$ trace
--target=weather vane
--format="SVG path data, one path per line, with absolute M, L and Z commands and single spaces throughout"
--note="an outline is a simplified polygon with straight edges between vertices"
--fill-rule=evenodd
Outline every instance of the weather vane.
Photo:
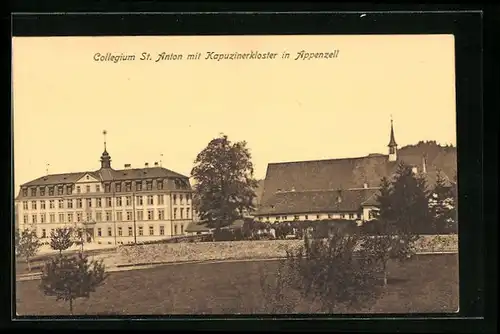
M 107 131 L 105 130 L 103 130 L 102 133 L 104 137 L 104 148 L 106 151 L 106 139 Z

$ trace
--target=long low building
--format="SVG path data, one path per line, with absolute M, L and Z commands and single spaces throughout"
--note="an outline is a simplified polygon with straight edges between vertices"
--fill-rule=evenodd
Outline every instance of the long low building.
M 193 212 L 192 199 L 192 190 L 188 177 L 157 165 L 150 166 L 146 164 L 144 168 L 131 168 L 129 164 L 119 170 L 111 168 L 111 159 L 104 142 L 104 151 L 101 157 L 101 169 L 94 171 L 87 171 L 74 173 L 46 175 L 21 185 L 19 193 L 15 200 L 20 229 L 32 229 L 43 240 L 49 241 L 51 231 L 59 227 L 79 227 L 85 230 L 85 238 L 87 242 L 107 244 L 121 244 L 157 240 L 186 234 L 185 229 L 197 213 Z
M 261 202 L 255 214 L 256 220 L 266 222 L 299 221 L 333 219 L 348 219 L 355 220 L 360 223 L 371 220 L 373 216 L 373 211 L 377 209 L 377 195 L 379 191 L 381 179 L 385 177 L 391 179 L 395 173 L 399 163 L 403 161 L 408 165 L 412 166 L 414 173 L 420 173 L 426 177 L 428 185 L 432 187 L 436 181 L 439 166 L 427 166 L 425 155 L 420 157 L 399 155 L 395 138 L 393 125 L 391 120 L 389 147 L 388 155 L 380 154 L 372 154 L 363 157 L 275 163 L 268 164 Z M 442 171 L 440 171 L 448 184 L 452 184 L 449 177 Z

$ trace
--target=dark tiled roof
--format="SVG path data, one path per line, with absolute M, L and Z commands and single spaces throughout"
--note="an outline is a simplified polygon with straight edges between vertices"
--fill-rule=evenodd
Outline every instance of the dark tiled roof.
M 310 213 L 347 212 L 360 211 L 362 203 L 368 199 L 378 191 L 373 189 L 357 189 L 355 190 L 347 190 L 335 191 L 329 190 L 307 191 L 299 191 L 281 192 L 277 193 L 264 204 L 260 205 L 257 215 L 272 214 L 287 214 Z

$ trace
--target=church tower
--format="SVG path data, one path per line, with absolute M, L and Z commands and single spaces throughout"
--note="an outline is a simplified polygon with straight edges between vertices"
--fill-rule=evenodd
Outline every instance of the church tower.
M 105 130 L 103 131 L 104 141 L 104 151 L 101 156 L 101 169 L 107 168 L 111 168 L 111 158 L 109 154 L 106 149 L 106 137 L 107 131 Z
M 397 144 L 395 140 L 393 125 L 393 121 L 391 117 L 391 124 L 390 141 L 388 145 L 389 149 L 389 161 L 396 161 L 397 159 Z

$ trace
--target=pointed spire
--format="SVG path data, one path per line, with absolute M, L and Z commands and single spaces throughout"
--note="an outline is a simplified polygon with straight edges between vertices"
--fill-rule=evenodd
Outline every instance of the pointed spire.
M 103 130 L 102 135 L 103 133 L 104 143 L 104 152 L 106 152 L 106 139 L 107 131 L 105 130 Z
M 396 141 L 395 140 L 393 124 L 392 114 L 391 116 L 391 128 L 390 137 L 390 141 L 388 145 L 388 147 L 396 147 L 397 145 Z
M 103 133 L 104 141 L 104 151 L 101 156 L 101 168 L 111 168 L 111 158 L 106 148 L 106 139 L 107 131 L 105 130 L 103 130 L 102 135 Z

